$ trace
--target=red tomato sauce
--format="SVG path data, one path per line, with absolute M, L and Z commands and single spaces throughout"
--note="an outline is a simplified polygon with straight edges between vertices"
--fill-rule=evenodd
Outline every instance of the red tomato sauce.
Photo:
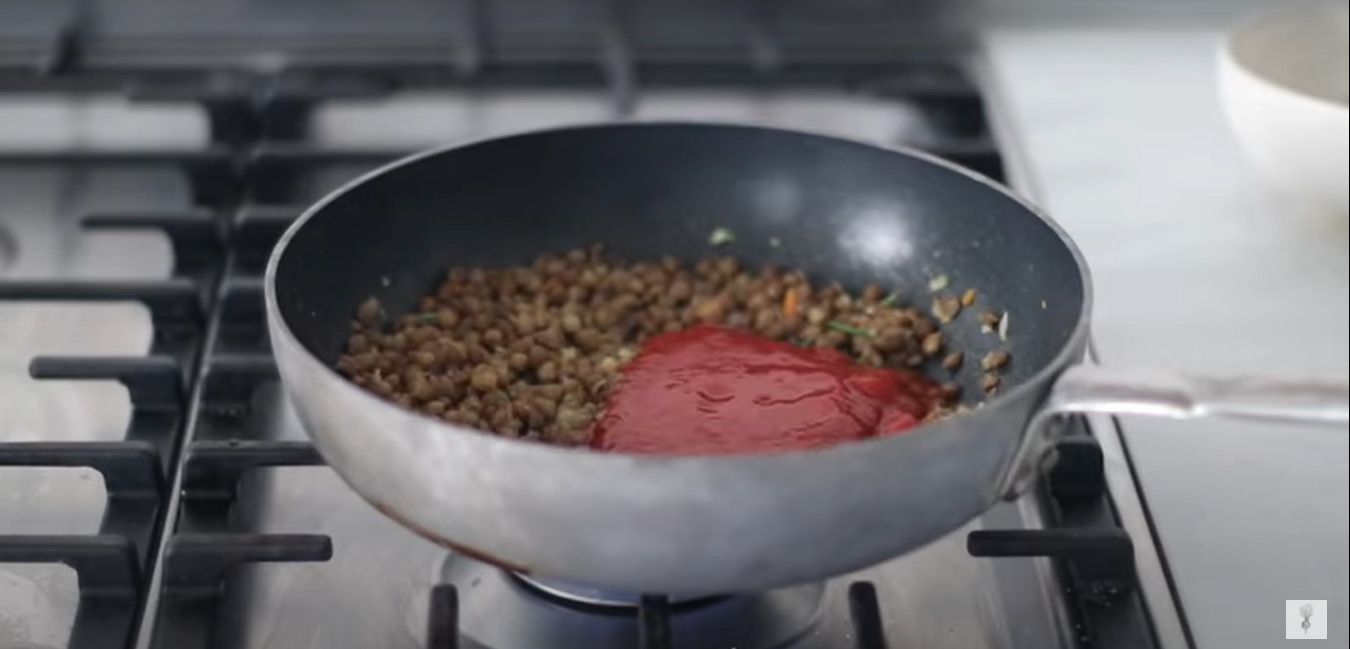
M 611 394 L 608 409 L 595 426 L 591 447 L 603 451 L 642 454 L 687 455 L 743 454 L 815 449 L 849 441 L 903 432 L 918 425 L 939 400 L 940 386 L 914 373 L 862 367 L 835 350 L 804 349 L 732 329 L 703 325 L 651 338 L 625 369 Z

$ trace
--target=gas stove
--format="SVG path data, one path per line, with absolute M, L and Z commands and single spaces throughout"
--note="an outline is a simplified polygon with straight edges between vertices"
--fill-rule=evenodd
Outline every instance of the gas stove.
M 262 317 L 260 273 L 271 245 L 306 204 L 359 172 L 434 143 L 552 125 L 613 119 L 707 119 L 770 124 L 924 148 L 1000 180 L 1010 157 L 993 134 L 986 95 L 954 57 L 879 57 L 855 60 L 647 62 L 617 38 L 592 65 L 518 62 L 465 70 L 413 62 L 296 66 L 267 71 L 180 67 L 81 68 L 71 37 L 56 39 L 44 73 L 0 68 L 0 646 L 4 649 L 466 648 L 475 649 L 1178 649 L 1189 644 L 1113 422 L 1078 422 L 1059 447 L 1059 462 L 1025 499 L 1004 505 L 919 552 L 824 583 L 690 601 L 602 592 L 510 574 L 428 543 L 376 512 L 324 466 L 280 391 Z

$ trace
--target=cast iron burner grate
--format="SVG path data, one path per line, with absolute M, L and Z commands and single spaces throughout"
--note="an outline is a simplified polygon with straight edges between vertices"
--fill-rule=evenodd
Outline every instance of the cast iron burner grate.
M 594 65 L 492 64 L 459 71 L 424 64 L 288 70 L 273 75 L 227 74 L 217 70 L 81 71 L 81 36 L 76 25 L 62 31 L 40 74 L 0 69 L 0 91 L 124 88 L 137 101 L 198 102 L 209 116 L 213 145 L 197 151 L 0 151 L 0 165 L 58 165 L 64 168 L 152 166 L 178 168 L 189 181 L 196 208 L 179 213 L 96 213 L 82 220 L 87 229 L 159 229 L 171 240 L 176 263 L 171 279 L 138 283 L 0 282 L 0 300 L 138 301 L 149 309 L 155 342 L 144 358 L 36 358 L 31 364 L 32 377 L 121 381 L 129 390 L 134 414 L 123 442 L 0 444 L 0 469 L 6 466 L 86 466 L 100 471 L 107 486 L 107 510 L 97 535 L 0 536 L 0 562 L 66 563 L 78 573 L 80 603 L 68 649 L 207 649 L 220 646 L 225 603 L 235 568 L 249 563 L 324 561 L 332 556 L 332 540 L 323 534 L 262 534 L 240 529 L 240 479 L 259 468 L 322 465 L 321 459 L 309 443 L 256 440 L 247 426 L 255 390 L 277 379 L 262 316 L 260 273 L 270 247 L 300 211 L 297 185 L 305 174 L 331 166 L 374 166 L 408 151 L 332 150 L 300 141 L 313 106 L 331 98 L 374 97 L 405 88 L 587 88 L 611 95 L 615 117 L 627 116 L 638 88 L 827 88 L 901 100 L 924 111 L 940 134 L 926 149 L 1000 180 L 1003 161 L 987 130 L 981 94 L 957 68 L 940 63 L 904 61 L 778 64 L 638 62 L 621 38 Z M 1086 434 L 1068 439 L 1060 448 L 1062 462 L 1046 480 L 1052 529 L 973 532 L 967 545 L 972 556 L 1053 556 L 1085 648 L 1144 649 L 1155 646 L 1148 618 L 1135 591 L 1130 538 L 1118 528 L 1104 485 L 1100 447 Z M 681 649 L 679 609 L 660 596 L 645 596 L 634 611 L 633 648 Z M 432 589 L 426 646 L 438 649 L 466 647 L 461 627 L 465 590 L 447 583 Z M 907 649 L 888 645 L 876 587 L 861 581 L 846 587 L 856 649 Z

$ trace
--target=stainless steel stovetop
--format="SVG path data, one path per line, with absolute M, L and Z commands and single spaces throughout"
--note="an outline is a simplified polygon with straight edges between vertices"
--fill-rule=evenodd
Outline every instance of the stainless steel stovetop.
M 857 94 L 826 87 L 744 90 L 654 90 L 620 105 L 606 91 L 430 90 L 318 101 L 298 139 L 221 141 L 219 119 L 193 103 L 202 94 L 170 88 L 156 104 L 130 103 L 117 93 L 0 92 L 0 649 L 410 648 L 453 646 L 427 629 L 451 624 L 473 649 L 646 649 L 1176 648 L 1157 639 L 1147 593 L 1157 592 L 1163 573 L 1110 422 L 1070 438 L 1060 470 L 1032 497 L 999 508 L 952 536 L 909 556 L 831 582 L 686 606 L 597 610 L 546 597 L 512 577 L 423 541 L 375 512 L 321 464 L 278 388 L 258 310 L 260 262 L 277 233 L 302 205 L 378 161 L 437 142 L 551 125 L 617 118 L 708 119 L 774 124 L 931 148 L 992 174 L 1003 173 L 1003 158 L 985 123 L 980 94 L 958 74 L 925 72 L 918 82 L 890 76 L 891 91 Z M 431 605 L 433 588 L 454 585 L 458 606 Z

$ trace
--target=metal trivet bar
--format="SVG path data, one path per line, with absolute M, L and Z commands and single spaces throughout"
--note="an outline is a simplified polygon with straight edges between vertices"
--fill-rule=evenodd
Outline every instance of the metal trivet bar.
M 1084 428 L 1075 430 L 1056 445 L 1057 464 L 1041 481 L 1041 491 L 1048 496 L 1040 501 L 1050 529 L 1037 530 L 984 530 L 971 532 L 967 539 L 967 550 L 975 557 L 1046 557 L 1053 560 L 1082 647 L 1094 649 L 1150 649 L 1159 646 L 1147 608 L 1138 589 L 1133 541 L 1122 528 L 1106 486 L 1101 446 Z
M 103 517 L 94 535 L 0 535 L 0 563 L 62 563 L 75 569 L 80 600 L 67 646 L 71 649 L 119 649 L 130 645 L 145 594 L 146 576 L 151 573 L 175 454 L 180 443 L 187 385 L 205 337 L 202 320 L 204 287 L 210 280 L 198 258 L 187 252 L 200 242 L 186 229 L 166 232 L 180 256 L 169 280 L 136 282 L 26 281 L 0 283 L 0 301 L 79 301 L 140 303 L 148 310 L 153 328 L 152 344 L 147 357 L 35 357 L 29 364 L 29 375 L 38 380 L 116 381 L 126 388 L 133 411 L 122 440 L 107 442 L 0 442 L 0 470 L 7 466 L 92 468 L 103 477 L 106 499 Z M 119 165 L 141 161 L 72 156 L 79 162 Z M 113 227 L 110 223 L 85 220 L 85 227 Z

